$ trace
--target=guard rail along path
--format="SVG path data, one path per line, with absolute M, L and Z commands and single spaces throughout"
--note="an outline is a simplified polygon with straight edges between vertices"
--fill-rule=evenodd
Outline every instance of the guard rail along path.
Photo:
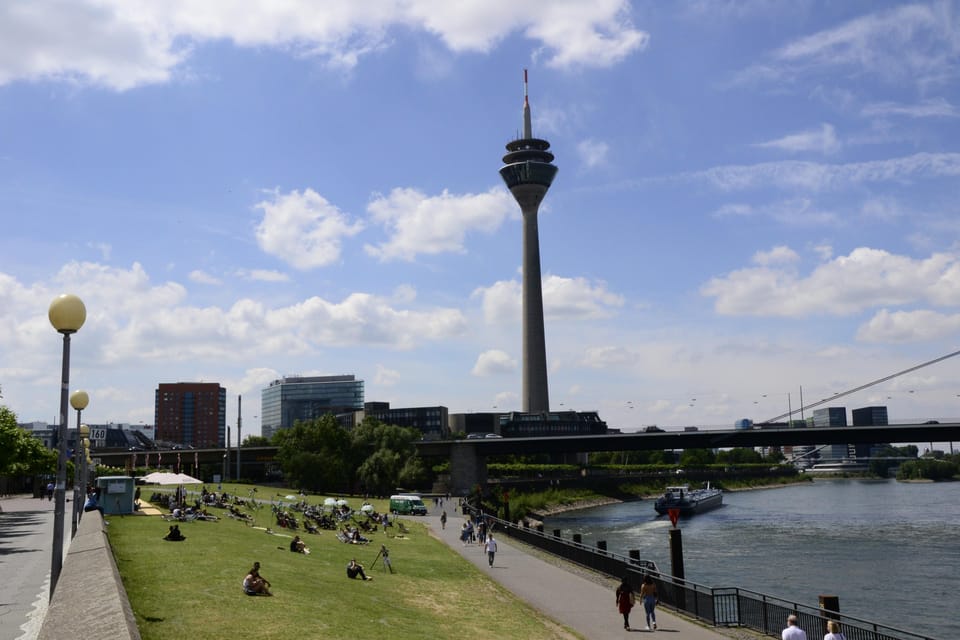
M 823 609 L 819 606 L 802 604 L 736 587 L 708 587 L 685 580 L 680 580 L 657 570 L 654 563 L 640 559 L 637 552 L 628 557 L 606 551 L 606 541 L 598 541 L 596 547 L 562 539 L 559 530 L 545 535 L 542 525 L 535 528 L 502 520 L 484 513 L 485 519 L 496 523 L 497 530 L 521 542 L 616 579 L 628 576 L 633 584 L 640 584 L 643 576 L 649 574 L 657 584 L 661 605 L 717 627 L 743 627 L 779 639 L 788 614 L 797 614 L 799 626 L 806 630 L 809 638 L 823 637 L 828 619 L 840 620 L 847 640 L 938 640 L 933 638 Z M 466 513 L 477 513 L 473 507 L 464 503 Z
M 96 510 L 83 514 L 63 565 L 57 585 L 39 634 L 39 640 L 62 640 L 66 638 L 81 638 L 85 640 L 140 640 L 140 635 L 108 541 L 102 516 Z

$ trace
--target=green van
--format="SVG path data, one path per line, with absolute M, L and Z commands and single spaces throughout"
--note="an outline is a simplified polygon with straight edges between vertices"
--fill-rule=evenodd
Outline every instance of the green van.
M 399 494 L 390 496 L 389 511 L 395 514 L 408 515 L 427 515 L 427 508 L 420 496 L 409 494 Z

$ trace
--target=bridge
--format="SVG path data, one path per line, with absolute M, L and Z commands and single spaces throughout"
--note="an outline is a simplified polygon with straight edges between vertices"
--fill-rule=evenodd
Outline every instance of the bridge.
M 870 426 L 783 428 L 765 428 L 669 432 L 647 432 L 614 434 L 420 441 L 415 443 L 420 457 L 450 459 L 452 492 L 459 494 L 487 481 L 486 457 L 501 455 L 525 455 L 543 453 L 581 453 L 650 450 L 705 449 L 780 446 L 805 446 L 830 444 L 946 442 L 960 441 L 960 423 L 925 424 Z M 193 463 L 194 453 L 201 465 L 222 464 L 225 456 L 236 465 L 236 449 L 220 449 L 180 450 L 185 467 Z M 240 448 L 242 465 L 254 464 L 269 465 L 275 462 L 276 446 Z M 116 452 L 94 451 L 91 455 L 99 458 L 103 464 L 123 467 L 135 452 L 126 451 Z M 163 451 L 164 457 L 172 461 L 176 451 Z M 139 459 L 146 452 L 136 452 Z M 149 452 L 153 458 L 157 452 Z

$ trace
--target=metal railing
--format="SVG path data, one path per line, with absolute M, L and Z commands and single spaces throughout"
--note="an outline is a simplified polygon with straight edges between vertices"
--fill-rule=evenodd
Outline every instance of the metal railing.
M 931 637 L 846 615 L 816 606 L 803 604 L 735 587 L 708 587 L 661 573 L 653 562 L 641 559 L 632 553 L 629 557 L 607 551 L 601 546 L 590 546 L 555 535 L 485 515 L 486 519 L 514 539 L 616 579 L 627 578 L 633 585 L 639 585 L 644 575 L 651 575 L 657 585 L 661 605 L 686 614 L 714 626 L 745 627 L 769 636 L 779 638 L 788 616 L 794 614 L 798 619 L 798 626 L 806 631 L 808 638 L 822 637 L 826 632 L 826 622 L 831 619 L 840 622 L 847 640 L 937 640 Z M 467 512 L 475 511 L 464 505 Z

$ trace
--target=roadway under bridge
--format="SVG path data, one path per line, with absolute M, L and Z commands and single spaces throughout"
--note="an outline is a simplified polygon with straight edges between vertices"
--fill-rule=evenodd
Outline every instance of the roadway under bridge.
M 425 458 L 450 459 L 452 493 L 463 494 L 478 484 L 485 485 L 487 481 L 487 457 L 502 455 L 526 455 L 544 453 L 579 453 L 648 450 L 669 450 L 783 446 L 805 446 L 835 444 L 881 443 L 900 444 L 928 442 L 937 443 L 960 441 L 960 423 L 908 424 L 875 426 L 816 427 L 798 428 L 766 428 L 640 433 L 593 435 L 422 441 L 416 443 L 418 454 Z M 181 450 L 185 465 L 193 462 L 194 452 L 201 465 L 221 462 L 229 455 L 227 465 L 235 464 L 236 449 Z M 275 459 L 276 447 L 249 447 L 240 450 L 244 468 L 248 464 L 271 464 Z M 95 451 L 91 455 L 99 458 L 104 465 L 125 466 L 134 453 Z M 167 459 L 172 463 L 172 452 L 164 452 Z M 146 452 L 136 452 L 139 459 Z M 156 458 L 156 452 L 151 452 L 151 458 Z

